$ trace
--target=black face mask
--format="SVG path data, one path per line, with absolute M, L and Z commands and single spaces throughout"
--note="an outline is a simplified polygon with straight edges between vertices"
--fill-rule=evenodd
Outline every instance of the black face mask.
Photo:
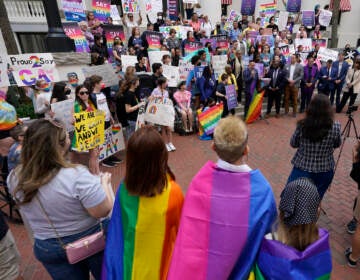
M 344 49 L 347 51 L 350 51 L 351 49 L 349 47 Z
M 198 61 L 197 66 L 201 66 L 201 62 L 199 62 Z

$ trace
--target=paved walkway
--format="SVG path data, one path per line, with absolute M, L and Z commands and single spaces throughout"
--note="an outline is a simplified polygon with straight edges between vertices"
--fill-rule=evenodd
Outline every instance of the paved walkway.
M 347 280 L 360 279 L 360 265 L 355 269 L 347 268 L 343 254 L 344 249 L 351 243 L 351 236 L 346 233 L 345 226 L 352 216 L 353 199 L 358 191 L 356 185 L 349 176 L 352 162 L 352 149 L 356 139 L 352 137 L 346 140 L 338 168 L 331 189 L 325 196 L 322 206 L 326 213 L 321 215 L 319 225 L 330 230 L 333 264 L 333 270 L 332 279 Z M 296 124 L 296 119 L 284 116 L 278 119 L 271 118 L 266 122 L 261 120 L 249 126 L 249 137 L 250 153 L 247 161 L 252 168 L 259 168 L 272 185 L 277 202 L 292 167 L 290 161 L 295 151 L 288 144 Z M 170 165 L 176 176 L 185 193 L 191 179 L 204 163 L 209 160 L 216 160 L 216 156 L 211 149 L 211 142 L 199 141 L 195 135 L 186 137 L 174 136 L 174 143 L 178 150 L 170 154 Z M 10 224 L 22 257 L 22 270 L 25 280 L 37 280 L 50 279 L 39 262 L 35 260 L 29 238 L 22 225 Z M 113 185 L 115 190 L 124 174 L 124 163 L 113 169 L 102 169 L 113 173 Z M 345 114 L 335 116 L 344 126 L 347 120 Z M 355 114 L 355 119 L 359 124 L 360 112 Z M 339 153 L 337 149 L 336 158 Z

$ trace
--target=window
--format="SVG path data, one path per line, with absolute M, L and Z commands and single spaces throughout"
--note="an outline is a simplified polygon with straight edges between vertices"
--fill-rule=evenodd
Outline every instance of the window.
M 47 52 L 46 43 L 46 41 L 45 43 L 47 33 L 17 33 L 17 35 L 21 50 L 22 53 L 42 53 Z

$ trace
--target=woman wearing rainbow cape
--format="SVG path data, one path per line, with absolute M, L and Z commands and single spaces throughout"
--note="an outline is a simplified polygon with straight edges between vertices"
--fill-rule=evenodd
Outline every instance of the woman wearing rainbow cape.
M 126 161 L 126 175 L 117 192 L 113 211 L 108 230 L 103 269 L 102 280 L 153 279 L 166 279 L 178 228 L 183 200 L 183 196 L 180 188 L 174 180 L 174 177 L 168 166 L 168 153 L 160 135 L 153 127 L 145 126 L 136 131 L 129 140 L 127 148 Z
M 232 116 L 220 120 L 215 130 L 213 148 L 220 158 L 216 164 L 212 162 L 206 163 L 193 179 L 188 190 L 184 205 L 178 234 L 167 280 L 184 279 L 194 279 L 198 280 L 209 279 L 247 279 L 257 255 L 263 236 L 271 230 L 271 226 L 276 216 L 276 208 L 273 193 L 269 184 L 259 170 L 253 170 L 244 162 L 249 150 L 247 143 L 248 135 L 244 122 L 236 117 Z
M 300 178 L 287 184 L 281 195 L 279 221 L 277 232 L 270 235 L 263 240 L 255 269 L 255 280 L 272 279 L 276 280 L 289 279 L 303 280 L 314 279 L 321 280 L 330 279 L 330 275 L 332 268 L 332 263 L 329 242 L 329 235 L 327 231 L 323 229 L 318 229 L 316 224 L 319 214 L 320 197 L 316 187 L 310 178 Z

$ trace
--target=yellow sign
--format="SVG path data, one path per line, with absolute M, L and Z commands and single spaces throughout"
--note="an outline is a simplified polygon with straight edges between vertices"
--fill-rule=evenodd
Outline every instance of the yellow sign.
M 94 148 L 98 146 L 103 144 L 105 139 L 104 127 L 105 117 L 105 112 L 97 110 L 99 111 L 87 112 L 75 113 L 74 116 L 76 121 L 75 124 L 75 132 L 76 144 L 75 148 L 79 151 L 86 151 Z

